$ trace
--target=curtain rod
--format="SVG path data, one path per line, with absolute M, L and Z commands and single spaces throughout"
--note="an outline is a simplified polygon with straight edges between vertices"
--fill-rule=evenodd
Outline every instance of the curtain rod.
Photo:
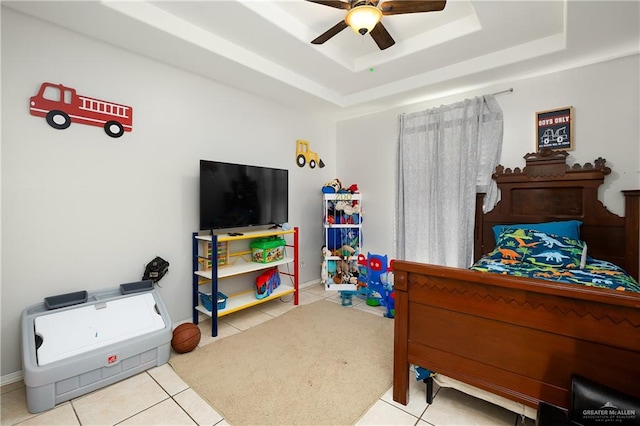
M 502 94 L 514 92 L 512 91 L 515 89 L 511 88 L 510 88 L 505 90 L 493 93 L 490 95 L 494 96 Z

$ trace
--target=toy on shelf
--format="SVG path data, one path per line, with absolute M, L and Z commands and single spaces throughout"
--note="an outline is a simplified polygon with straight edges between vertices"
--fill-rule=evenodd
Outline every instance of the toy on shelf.
M 279 273 L 277 267 L 270 269 L 265 271 L 259 275 L 256 279 L 256 285 L 255 294 L 257 299 L 262 299 L 272 294 L 275 289 L 278 288 L 281 282 Z
M 324 184 L 322 188 L 322 192 L 327 194 L 342 193 L 355 194 L 359 194 L 359 190 L 358 185 L 354 183 L 348 187 L 343 187 L 341 181 L 337 178 L 336 178 Z
M 360 230 L 355 227 L 334 227 L 327 230 L 326 244 L 329 250 L 336 251 L 340 250 L 342 247 L 347 246 L 357 249 L 361 244 L 360 237 Z
M 347 245 L 343 245 L 340 249 L 332 251 L 323 245 L 322 251 L 323 259 L 321 273 L 322 284 L 330 283 L 335 284 L 351 284 L 355 286 L 357 284 L 359 272 L 357 265 L 356 249 Z
M 285 242 L 284 238 L 278 237 L 268 237 L 254 240 L 250 244 L 251 252 L 251 259 L 253 262 L 264 263 L 274 262 L 275 261 L 284 259 L 286 242 Z
M 359 203 L 360 195 L 357 183 L 353 184 L 348 188 L 343 188 L 339 179 L 335 179 L 327 183 L 322 188 L 322 193 L 331 195 L 325 210 L 325 223 L 342 225 L 349 224 L 360 225 L 362 212 Z
M 337 178 L 331 181 L 324 184 L 322 188 L 322 193 L 330 194 L 333 193 L 337 193 L 342 189 L 342 185 L 340 180 Z
M 355 249 L 363 243 L 360 240 L 361 234 L 362 216 L 359 204 L 354 204 L 358 200 L 345 199 L 325 200 L 327 204 L 325 214 L 325 223 L 330 227 L 327 231 L 326 242 L 328 248 L 333 251 L 338 250 L 346 245 Z M 339 193 L 334 197 L 340 197 Z
M 321 269 L 321 281 L 324 285 L 328 280 L 328 266 L 327 261 L 323 259 Z M 322 250 L 323 258 L 326 258 L 330 253 L 326 246 L 323 246 Z
M 211 263 L 212 255 L 212 243 L 209 241 L 199 241 L 199 249 L 198 262 L 201 266 L 201 271 L 209 271 L 212 267 Z M 217 245 L 217 260 L 218 268 L 229 266 L 230 262 L 228 242 L 219 242 Z

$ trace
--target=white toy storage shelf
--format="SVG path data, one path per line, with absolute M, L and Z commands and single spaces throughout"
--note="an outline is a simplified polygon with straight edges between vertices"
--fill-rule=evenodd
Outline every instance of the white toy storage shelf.
M 323 207 L 324 245 L 321 278 L 326 290 L 349 291 L 357 291 L 358 256 L 361 252 L 362 236 L 362 194 L 342 193 L 323 193 Z

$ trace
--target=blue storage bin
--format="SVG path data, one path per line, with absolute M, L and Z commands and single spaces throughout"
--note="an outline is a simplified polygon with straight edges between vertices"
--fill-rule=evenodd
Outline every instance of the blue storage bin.
M 211 293 L 200 292 L 200 297 L 202 304 L 207 310 L 212 311 L 213 304 L 212 297 Z M 224 293 L 218 291 L 217 306 L 217 310 L 225 309 L 226 305 L 227 297 Z

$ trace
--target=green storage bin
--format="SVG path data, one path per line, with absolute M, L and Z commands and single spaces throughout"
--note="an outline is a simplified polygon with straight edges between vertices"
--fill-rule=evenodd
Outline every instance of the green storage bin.
M 263 238 L 254 240 L 250 244 L 252 255 L 252 261 L 259 263 L 268 263 L 284 259 L 285 255 L 285 247 L 286 243 L 284 239 L 279 237 L 271 237 L 267 238 Z

